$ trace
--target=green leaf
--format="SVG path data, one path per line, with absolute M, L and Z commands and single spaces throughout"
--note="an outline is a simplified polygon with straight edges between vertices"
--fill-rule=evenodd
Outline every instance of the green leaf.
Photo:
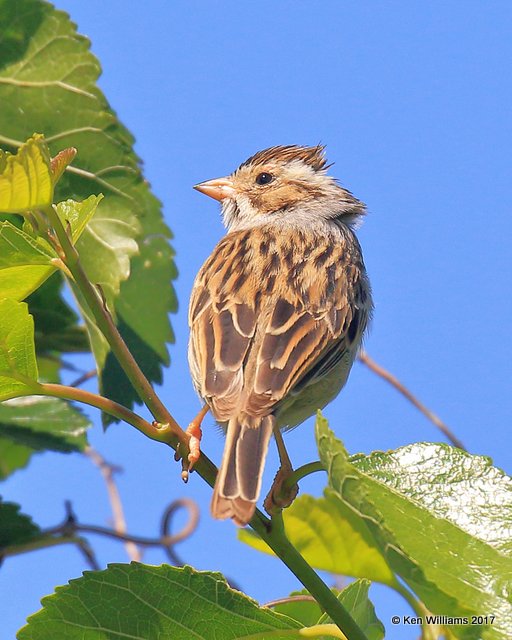
M 9 299 L 0 301 L 0 400 L 4 400 L 33 391 L 38 375 L 34 342 L 34 329 L 33 318 L 29 315 L 26 303 L 21 303 Z
M 164 318 L 169 311 L 176 312 L 178 307 L 174 288 L 170 285 L 171 281 L 177 278 L 177 271 L 173 261 L 169 257 L 170 253 L 174 255 L 168 244 L 167 240 L 161 235 L 154 235 L 145 239 L 140 246 L 140 254 L 131 261 L 132 270 L 137 273 L 137 278 L 131 278 L 122 284 L 122 294 L 117 305 L 117 311 L 123 321 L 140 339 L 144 338 L 145 343 L 165 366 L 169 364 L 169 358 L 165 343 L 174 343 L 174 335 L 169 323 L 155 322 L 155 318 Z M 138 299 L 139 305 L 132 304 L 133 299 Z
M 157 567 L 132 562 L 130 565 L 112 564 L 104 571 L 83 573 L 83 577 L 71 581 L 67 586 L 57 587 L 55 594 L 42 599 L 43 609 L 28 618 L 28 624 L 19 631 L 17 636 L 19 640 L 44 640 L 61 637 L 70 640 L 83 640 L 85 632 L 88 640 L 95 640 L 118 637 L 145 640 L 168 638 L 175 640 L 206 639 L 226 640 L 246 637 L 257 638 L 290 639 L 290 631 L 301 628 L 296 621 L 262 607 L 240 592 L 230 589 L 223 577 L 217 573 L 199 572 L 187 567 L 180 569 L 164 565 Z
M 91 220 L 96 212 L 99 204 L 103 198 L 102 194 L 97 196 L 92 195 L 80 202 L 70 199 L 61 202 L 56 205 L 57 212 L 65 228 L 69 225 L 71 230 L 72 239 L 74 243 L 78 240 L 86 229 L 87 224 L 91 222 Z
M 368 596 L 368 591 L 371 584 L 369 580 L 357 580 L 346 587 L 338 594 L 338 598 L 350 613 L 358 625 L 366 636 L 368 640 L 380 640 L 384 638 L 385 632 L 384 627 L 376 615 L 374 607 Z M 317 624 L 323 624 L 333 621 L 324 613 L 319 619 Z
M 41 530 L 33 522 L 29 517 L 19 512 L 21 507 L 17 504 L 2 501 L 0 497 L 0 556 L 1 554 L 1 549 L 12 545 L 23 544 L 41 535 Z
M 512 522 L 512 481 L 501 471 L 493 467 L 488 459 L 472 455 L 446 445 L 428 444 L 411 445 L 392 452 L 349 458 L 342 444 L 328 428 L 327 422 L 319 414 L 316 427 L 321 460 L 328 470 L 330 495 L 346 504 L 362 518 L 391 567 L 434 613 L 455 616 L 493 613 L 496 617 L 495 624 L 480 631 L 476 627 L 458 626 L 450 627 L 453 634 L 460 638 L 473 637 L 480 633 L 484 639 L 503 639 L 512 637 L 512 607 L 509 597 L 512 587 L 512 560 L 510 556 L 510 534 Z
M 48 383 L 53 383 L 57 384 L 61 382 L 60 372 L 61 366 L 61 361 L 57 358 L 48 357 L 37 354 L 38 378 L 39 382 Z
M 121 280 L 127 279 L 130 274 L 130 258 L 138 252 L 138 245 L 133 236 L 137 235 L 138 224 L 135 218 L 130 221 L 115 219 L 106 208 L 100 206 L 94 218 L 85 230 L 77 246 L 80 254 L 81 261 L 90 281 L 101 286 L 105 296 L 111 305 L 115 304 L 114 299 L 119 293 Z M 126 233 L 129 228 L 130 234 Z
M 64 401 L 56 398 L 33 396 L 21 397 L 0 404 L 0 434 L 4 439 L 8 439 L 17 444 L 29 447 L 33 450 L 50 450 L 64 452 L 83 451 L 87 444 L 86 431 L 91 425 L 89 421 L 80 411 Z
M 122 336 L 147 378 L 159 385 L 162 381 L 161 367 L 170 365 L 166 344 L 174 341 L 174 335 L 169 323 L 163 323 L 159 320 L 167 315 L 167 311 L 177 311 L 177 302 L 174 289 L 169 283 L 178 276 L 173 261 L 169 259 L 169 245 L 161 235 L 154 235 L 146 239 L 141 246 L 141 253 L 132 260 L 132 270 L 136 277 L 132 277 L 122 284 L 123 295 L 119 298 L 117 306 L 118 320 L 118 327 Z M 134 402 L 139 402 L 139 398 L 113 355 L 108 353 L 101 381 L 101 390 L 103 394 L 115 401 L 132 406 Z M 115 421 L 113 417 L 103 413 L 103 420 L 105 425 Z M 137 305 L 131 304 L 134 299 L 138 301 Z
M 91 281 L 100 285 L 121 327 L 128 327 L 151 359 L 150 369 L 161 375 L 161 365 L 168 361 L 166 343 L 172 335 L 167 314 L 175 307 L 171 279 L 175 272 L 172 251 L 168 244 L 171 233 L 163 221 L 160 202 L 154 197 L 140 170 L 140 162 L 133 150 L 134 139 L 119 121 L 96 84 L 100 71 L 99 63 L 89 50 L 89 41 L 76 33 L 75 27 L 66 14 L 39 0 L 0 0 L 0 103 L 0 142 L 14 149 L 35 130 L 45 132 L 51 153 L 56 154 L 65 146 L 79 149 L 72 166 L 67 168 L 56 187 L 55 199 L 83 200 L 92 193 L 104 193 L 105 197 L 77 245 L 83 266 Z M 88 323 L 95 357 L 101 374 L 105 366 L 115 388 L 115 371 L 108 371 L 111 361 L 107 362 L 108 346 L 92 325 Z M 148 309 L 145 293 L 148 282 L 154 296 Z M 159 240 L 158 259 L 153 259 L 152 245 Z M 125 399 L 125 405 L 131 404 L 135 396 L 130 386 L 130 394 Z M 141 259 L 132 260 L 137 253 Z
M 7 478 L 10 474 L 19 469 L 26 467 L 30 459 L 34 449 L 22 445 L 18 445 L 9 439 L 0 436 L 0 480 Z M 1 432 L 1 425 L 0 427 L 0 434 Z
M 55 257 L 49 249 L 37 242 L 29 235 L 9 222 L 0 222 L 0 297 L 16 300 L 22 300 L 44 282 L 52 273 L 55 269 L 51 261 Z
M 41 286 L 27 298 L 28 308 L 34 319 L 35 327 L 35 339 L 39 365 L 41 358 L 41 354 L 46 354 L 50 352 L 89 352 L 90 347 L 85 327 L 78 324 L 78 317 L 75 313 L 62 298 L 61 293 L 63 282 L 62 273 L 56 272 Z M 50 380 L 46 375 L 46 381 L 55 381 L 54 374 Z M 40 378 L 43 377 L 40 366 Z
M 289 508 L 283 511 L 283 518 L 287 537 L 312 567 L 335 574 L 366 578 L 396 587 L 396 580 L 386 560 L 374 540 L 364 521 L 345 504 L 333 496 L 327 495 L 323 498 L 315 498 L 306 494 L 297 498 Z M 249 529 L 241 529 L 238 533 L 239 539 L 256 549 L 268 553 L 273 553 L 263 540 Z
M 42 135 L 35 135 L 24 143 L 20 147 L 15 155 L 0 150 L 0 211 L 8 213 L 23 213 L 28 210 L 45 207 L 52 203 L 53 195 L 53 182 L 48 148 Z
M 17 300 L 22 300 L 39 287 L 57 268 L 53 261 L 57 256 L 49 244 L 41 239 L 37 240 L 8 221 L 0 222 L 0 296 Z M 102 196 L 91 196 L 82 202 L 77 202 L 70 200 L 59 203 L 56 208 L 59 216 L 66 226 L 69 222 L 74 242 L 79 238 L 87 224 L 94 214 Z
M 446 519 L 474 537 L 510 557 L 512 553 L 512 479 L 501 470 L 492 466 L 492 460 L 488 457 L 473 455 L 445 444 L 422 443 L 403 447 L 389 453 L 375 452 L 368 456 L 354 456 L 351 461 L 361 472 L 369 474 L 373 479 L 402 494 L 412 501 L 434 512 L 437 518 Z

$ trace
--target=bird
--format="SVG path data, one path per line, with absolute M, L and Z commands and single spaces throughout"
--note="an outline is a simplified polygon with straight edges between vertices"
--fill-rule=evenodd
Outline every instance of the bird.
M 276 145 L 253 154 L 228 176 L 202 182 L 193 188 L 220 202 L 223 221 L 227 231 L 198 272 L 192 290 L 189 309 L 190 334 L 188 356 L 192 380 L 198 394 L 226 433 L 224 452 L 214 488 L 211 506 L 212 517 L 220 519 L 231 518 L 238 526 L 245 526 L 253 517 L 261 489 L 263 469 L 272 434 L 295 427 L 332 401 L 344 386 L 370 320 L 373 308 L 371 290 L 360 245 L 354 232 L 366 211 L 366 206 L 329 174 L 324 146 Z

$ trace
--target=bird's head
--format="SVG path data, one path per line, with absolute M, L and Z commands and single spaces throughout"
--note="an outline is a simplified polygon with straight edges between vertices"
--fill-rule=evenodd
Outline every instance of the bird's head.
M 328 168 L 323 146 L 308 147 L 292 145 L 272 147 L 257 153 L 245 161 L 229 176 L 200 183 L 193 188 L 221 202 L 224 222 L 230 230 L 250 227 L 285 219 L 307 224 L 311 220 L 340 220 L 350 225 L 365 212 L 365 206 L 348 191 L 340 186 L 333 177 L 327 174 Z

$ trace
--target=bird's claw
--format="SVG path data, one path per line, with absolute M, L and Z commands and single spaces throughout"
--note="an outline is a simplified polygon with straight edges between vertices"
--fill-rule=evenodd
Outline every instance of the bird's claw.
M 271 516 L 277 512 L 290 506 L 298 495 L 299 489 L 297 482 L 289 487 L 285 482 L 289 477 L 293 470 L 290 468 L 283 466 L 278 470 L 270 490 L 264 501 L 264 507 L 267 513 Z
M 200 448 L 200 444 L 202 433 L 200 422 L 193 420 L 186 429 L 186 433 L 190 436 L 188 443 L 188 453 L 185 458 L 181 453 L 182 445 L 179 443 L 173 458 L 177 461 L 181 460 L 182 466 L 181 478 L 186 484 L 188 481 L 190 473 L 199 459 L 201 454 Z

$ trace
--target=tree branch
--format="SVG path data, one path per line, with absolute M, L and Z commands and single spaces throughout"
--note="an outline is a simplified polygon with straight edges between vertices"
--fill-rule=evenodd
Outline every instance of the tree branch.
M 179 426 L 158 396 L 137 363 L 120 334 L 104 301 L 97 290 L 89 280 L 82 267 L 78 253 L 62 223 L 54 207 L 46 207 L 45 212 L 49 219 L 56 234 L 56 238 L 50 235 L 50 239 L 80 290 L 100 330 L 108 341 L 109 345 L 141 400 L 148 408 L 157 422 L 164 425 L 169 425 L 173 433 L 176 447 L 179 442 L 187 452 L 189 437 Z
M 339 628 L 346 636 L 348 640 L 367 640 L 366 636 L 344 606 L 325 583 L 321 579 L 290 542 L 286 536 L 282 518 L 282 512 L 276 512 L 269 524 L 266 517 L 261 518 L 261 512 L 257 511 L 249 524 L 250 525 L 300 581 Z
M 11 556 L 20 555 L 20 554 L 43 549 L 63 544 L 75 544 L 83 554 L 92 570 L 98 570 L 99 566 L 89 546 L 85 540 L 77 536 L 63 535 L 59 537 L 46 536 L 48 537 L 38 537 L 24 544 L 6 546 L 0 550 L 0 559 Z
M 79 387 L 85 382 L 97 376 L 97 371 L 95 368 L 84 373 L 77 378 L 72 382 L 71 381 L 70 386 L 75 387 Z
M 435 414 L 424 405 L 392 374 L 372 359 L 364 350 L 359 353 L 358 359 L 371 370 L 390 384 L 403 395 L 444 434 L 453 445 L 463 450 L 467 450 L 459 438 L 457 438 L 445 423 Z
M 5 547 L 0 552 L 0 558 L 16 555 L 57 545 L 71 543 L 76 544 L 80 549 L 93 569 L 98 571 L 99 567 L 88 541 L 77 534 L 84 533 L 95 534 L 146 547 L 162 547 L 169 554 L 174 546 L 193 535 L 197 527 L 199 512 L 197 505 L 191 499 L 179 499 L 172 502 L 165 510 L 162 516 L 161 537 L 155 538 L 138 536 L 106 527 L 80 523 L 77 518 L 69 501 L 66 502 L 66 517 L 61 524 L 42 530 L 40 535 L 24 544 Z M 188 511 L 189 519 L 182 529 L 174 535 L 170 534 L 172 519 L 179 509 L 184 509 Z M 182 566 L 181 560 L 178 564 Z
M 49 396 L 82 403 L 99 409 L 133 426 L 149 438 L 172 446 L 175 441 L 174 434 L 169 425 L 161 425 L 154 423 L 150 423 L 134 412 L 116 402 L 104 397 L 82 389 L 53 383 L 36 383 L 24 394 Z
M 114 478 L 114 473 L 120 470 L 120 468 L 108 463 L 93 447 L 87 446 L 85 450 L 85 455 L 98 467 L 106 485 L 113 516 L 114 530 L 122 534 L 126 534 L 126 523 L 121 498 L 116 484 Z M 140 551 L 132 541 L 126 541 L 125 548 L 129 559 L 133 561 L 141 561 L 142 555 Z
M 162 539 L 167 539 L 172 538 L 174 541 L 173 545 L 164 545 L 165 552 L 172 563 L 176 566 L 184 566 L 183 562 L 174 550 L 174 545 L 191 536 L 197 528 L 199 521 L 199 509 L 196 503 L 192 500 L 188 498 L 180 498 L 172 502 L 163 513 L 161 524 L 161 535 Z M 172 536 L 170 532 L 171 528 L 172 520 L 175 514 L 180 508 L 184 508 L 188 510 L 189 515 L 189 519 L 187 523 L 179 533 Z

